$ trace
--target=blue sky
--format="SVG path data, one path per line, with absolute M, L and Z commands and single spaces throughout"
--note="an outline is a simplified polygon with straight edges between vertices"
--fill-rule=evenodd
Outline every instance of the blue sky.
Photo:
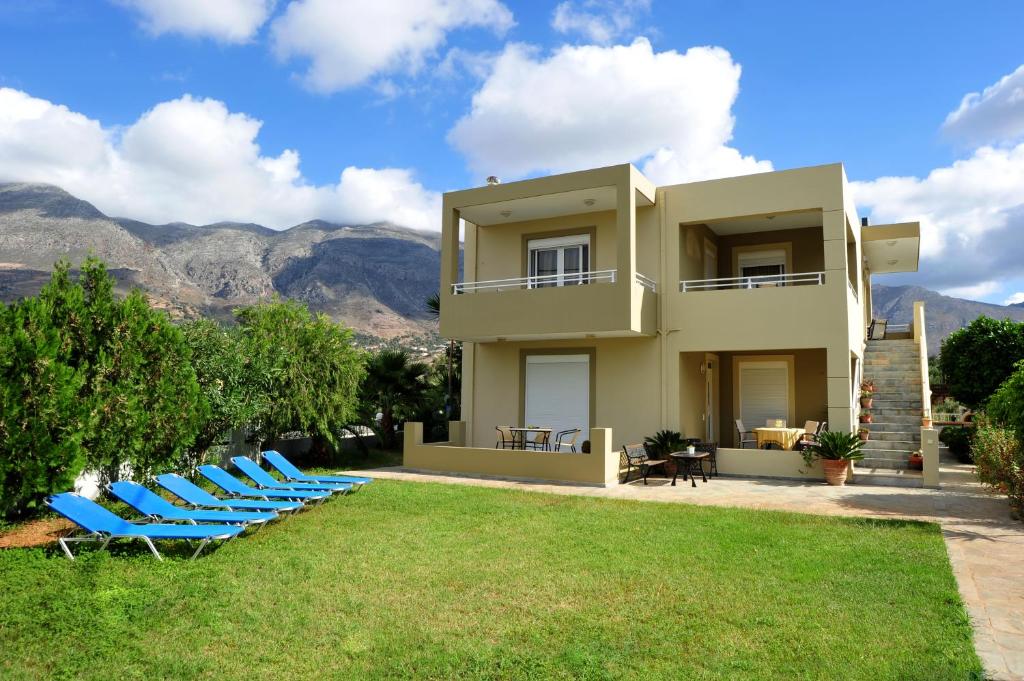
M 218 11 L 201 0 L 0 0 L 0 120 L 0 180 L 53 181 L 110 212 L 153 221 L 256 220 L 281 228 L 312 217 L 356 221 L 386 219 L 428 229 L 436 223 L 437 192 L 478 184 L 492 171 L 508 179 L 606 162 L 634 161 L 660 183 L 840 161 L 858 184 L 858 204 L 878 220 L 926 218 L 925 257 L 933 270 L 905 280 L 1001 303 L 1024 289 L 1024 272 L 1007 256 L 977 256 L 1024 224 L 1024 107 L 1021 36 L 1024 3 L 993 1 L 908 3 L 880 2 L 647 1 L 379 0 L 371 6 L 334 0 L 222 0 Z M 556 83 L 551 111 L 521 103 L 540 83 Z M 369 190 L 380 198 L 374 205 L 356 206 L 354 195 Z M 675 83 L 664 97 L 648 80 Z M 964 109 L 963 98 L 994 88 Z M 639 108 L 659 110 L 632 121 Z M 902 182 L 877 182 L 883 176 L 901 176 Z M 949 273 L 952 262 L 969 271 Z

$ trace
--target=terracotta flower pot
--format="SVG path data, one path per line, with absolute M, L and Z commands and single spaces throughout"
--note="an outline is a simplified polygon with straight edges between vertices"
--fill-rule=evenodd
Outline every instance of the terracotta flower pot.
M 862 408 L 871 408 L 873 404 L 873 396 L 860 397 L 860 403 Z
M 826 481 L 829 485 L 838 486 L 844 485 L 848 474 L 848 462 L 844 460 L 835 460 L 823 459 L 822 462 Z
M 909 468 L 912 470 L 923 470 L 923 456 L 920 454 L 910 454 L 908 461 Z
M 922 417 L 922 421 L 921 424 L 923 428 L 931 428 L 932 426 L 932 421 L 931 417 Z
M 869 413 L 861 413 L 859 416 L 860 423 L 873 423 L 873 415 Z
M 858 435 L 861 441 L 868 441 L 870 436 L 870 431 L 866 429 L 858 431 Z

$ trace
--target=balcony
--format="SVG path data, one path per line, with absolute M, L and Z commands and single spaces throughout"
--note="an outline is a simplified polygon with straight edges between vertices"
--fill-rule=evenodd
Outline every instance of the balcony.
M 583 337 L 611 337 L 654 334 L 656 330 L 656 281 L 638 272 L 631 286 L 623 287 L 615 269 L 583 273 L 458 282 L 451 285 L 452 294 L 442 317 L 442 335 L 470 341 L 517 340 Z
M 680 281 L 680 292 L 712 291 L 736 289 L 753 289 L 811 285 L 822 286 L 825 282 L 825 272 L 809 272 L 803 273 L 736 277 Z

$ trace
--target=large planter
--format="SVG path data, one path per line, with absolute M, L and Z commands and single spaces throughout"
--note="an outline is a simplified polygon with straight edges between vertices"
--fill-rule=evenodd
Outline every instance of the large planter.
M 914 453 L 909 456 L 908 462 L 908 466 L 910 470 L 923 470 L 923 455 L 919 453 Z
M 868 413 L 861 413 L 859 416 L 860 423 L 869 424 L 873 422 L 873 418 L 872 414 Z
M 861 396 L 860 401 L 861 407 L 867 409 L 871 408 L 873 404 L 873 396 Z
M 848 461 L 844 460 L 823 459 L 822 462 L 826 481 L 829 485 L 838 486 L 844 485 L 848 474 Z

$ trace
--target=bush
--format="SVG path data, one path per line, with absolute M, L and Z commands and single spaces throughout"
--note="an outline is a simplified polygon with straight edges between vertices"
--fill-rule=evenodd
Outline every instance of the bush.
M 971 448 L 974 432 L 974 428 L 959 426 L 948 426 L 943 428 L 939 435 L 939 440 L 947 446 L 952 454 L 956 456 L 958 460 L 964 463 L 973 463 Z
M 979 424 L 973 442 L 972 451 L 979 478 L 982 482 L 1007 495 L 1010 501 L 1012 511 L 1019 519 L 1024 513 L 1024 451 L 1017 433 L 1011 429 L 996 425 L 985 419 Z
M 47 495 L 68 489 L 84 466 L 85 458 L 82 441 L 89 417 L 89 409 L 78 399 L 85 383 L 84 371 L 68 365 L 58 329 L 54 327 L 49 309 L 37 298 L 28 298 L 8 308 L 0 304 L 0 517 L 7 519 L 21 518 L 39 512 Z
M 1024 360 L 1024 325 L 1007 319 L 996 320 L 983 316 L 973 321 L 969 326 L 953 332 L 943 341 L 939 361 L 939 366 L 952 396 L 973 410 L 980 408 L 1012 373 L 1017 362 Z
M 668 430 L 659 430 L 652 436 L 644 437 L 644 445 L 647 451 L 648 455 L 654 458 L 665 458 L 671 453 L 683 450 L 686 446 L 682 434 L 676 431 Z

